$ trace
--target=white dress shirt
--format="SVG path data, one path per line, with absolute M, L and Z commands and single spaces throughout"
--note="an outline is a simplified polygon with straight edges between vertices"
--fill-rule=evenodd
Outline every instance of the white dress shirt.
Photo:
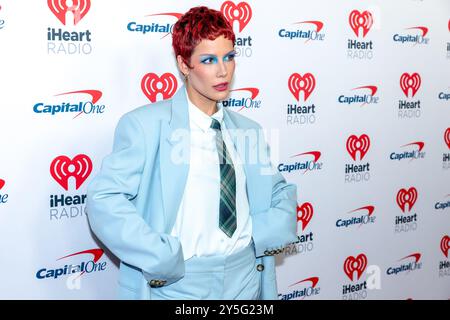
M 238 251 L 249 245 L 252 235 L 252 222 L 249 213 L 249 207 L 246 189 L 246 178 L 244 169 L 223 121 L 223 108 L 221 104 L 217 104 L 218 111 L 210 117 L 192 103 L 188 97 L 188 106 L 191 138 L 190 143 L 190 166 L 185 188 L 176 219 L 171 235 L 179 238 L 182 246 L 185 260 L 195 256 L 229 255 Z M 220 122 L 224 142 L 233 162 L 236 176 L 236 204 L 237 228 L 230 239 L 219 227 L 220 177 L 219 159 L 216 144 L 215 130 L 210 128 L 212 117 Z

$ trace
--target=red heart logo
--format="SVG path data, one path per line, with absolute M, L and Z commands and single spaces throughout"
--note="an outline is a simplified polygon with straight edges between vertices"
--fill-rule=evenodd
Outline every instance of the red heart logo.
M 0 179 L 0 191 L 2 189 L 5 184 L 5 181 L 2 179 Z
M 397 203 L 403 212 L 406 210 L 405 205 L 408 204 L 408 211 L 412 211 L 411 210 L 415 203 L 417 199 L 418 195 L 417 189 L 414 187 L 412 187 L 407 190 L 406 189 L 402 189 L 398 191 L 396 199 Z
M 231 1 L 225 1 L 221 7 L 221 11 L 226 18 L 232 26 L 234 21 L 239 21 L 239 32 L 241 32 L 249 22 L 252 16 L 252 10 L 249 4 L 245 2 L 242 2 L 236 5 Z
M 50 166 L 50 172 L 52 177 L 66 190 L 68 190 L 68 181 L 70 177 L 74 177 L 76 182 L 76 190 L 80 189 L 79 188 L 88 177 L 92 170 L 93 165 L 91 160 L 88 156 L 83 154 L 78 154 L 80 155 L 75 156 L 72 160 L 66 156 L 59 156 L 53 160 Z
M 420 87 L 421 83 L 421 78 L 419 74 L 418 73 L 414 73 L 411 75 L 407 73 L 403 73 L 400 79 L 400 86 L 406 97 L 408 98 L 409 89 L 411 89 L 412 93 L 412 98 L 416 94 Z
M 447 128 L 444 134 L 444 140 L 450 150 L 450 127 L 448 128 Z
M 143 92 L 152 103 L 156 102 L 158 93 L 161 93 L 163 97 L 163 100 L 169 99 L 173 96 L 177 89 L 177 79 L 173 74 L 169 73 L 165 73 L 160 77 L 154 73 L 148 73 L 142 78 L 141 83 L 141 88 Z
M 347 140 L 346 144 L 346 148 L 348 152 L 351 156 L 354 161 L 356 161 L 356 154 L 358 150 L 360 153 L 360 160 L 362 160 L 367 152 L 370 146 L 370 139 L 366 134 L 362 134 L 359 138 L 355 135 L 351 135 Z
M 297 222 L 301 221 L 302 223 L 302 231 L 304 230 L 312 218 L 313 214 L 313 207 L 310 202 L 306 202 L 299 206 L 297 204 Z
M 288 82 L 288 87 L 292 94 L 293 94 L 297 101 L 299 101 L 299 97 L 300 91 L 304 91 L 304 100 L 306 101 L 315 88 L 316 82 L 314 77 L 311 73 L 307 73 L 302 76 L 298 73 L 294 73 L 289 77 Z
M 441 250 L 445 256 L 446 257 L 448 258 L 448 253 L 450 245 L 450 237 L 447 235 L 446 235 L 441 239 L 440 248 L 441 246 Z
M 359 280 L 367 265 L 367 258 L 365 254 L 361 254 L 356 257 L 356 258 L 352 256 L 347 257 L 347 258 L 344 263 L 343 267 L 344 271 L 351 281 L 353 281 L 353 275 L 354 271 L 357 271 L 357 279 Z
M 365 11 L 361 13 L 357 10 L 354 10 L 350 13 L 349 18 L 349 22 L 350 26 L 354 32 L 357 37 L 359 36 L 359 31 L 358 33 L 360 26 L 363 30 L 363 36 L 364 38 L 369 31 L 373 24 L 373 18 L 372 14 L 368 11 Z
M 70 7 L 67 6 L 66 1 L 56 0 L 47 0 L 48 6 L 54 15 L 60 20 L 63 25 L 66 25 L 66 13 L 70 11 L 73 15 L 74 21 L 74 26 L 86 15 L 90 8 L 90 0 L 72 0 L 72 6 Z

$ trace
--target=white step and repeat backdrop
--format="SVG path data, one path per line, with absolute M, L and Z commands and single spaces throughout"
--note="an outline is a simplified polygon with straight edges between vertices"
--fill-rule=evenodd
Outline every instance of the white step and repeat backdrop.
M 182 84 L 172 52 L 170 30 L 177 19 L 192 6 L 203 4 L 222 11 L 232 23 L 237 36 L 237 69 L 230 99 L 224 102 L 227 107 L 261 123 L 272 148 L 273 162 L 289 181 L 298 185 L 298 234 L 301 240 L 276 257 L 279 299 L 450 299 L 450 0 L 349 1 L 216 1 L 0 0 L 0 251 L 1 267 L 0 298 L 47 299 L 115 299 L 116 293 L 117 261 L 94 238 L 88 227 L 85 208 L 86 187 L 99 169 L 103 158 L 111 149 L 114 129 L 120 116 L 135 107 L 171 97 Z

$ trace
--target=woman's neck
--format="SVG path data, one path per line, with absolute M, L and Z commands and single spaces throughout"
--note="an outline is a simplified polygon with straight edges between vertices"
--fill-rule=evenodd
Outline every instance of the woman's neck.
M 204 113 L 210 116 L 215 113 L 217 112 L 217 108 L 216 101 L 210 99 L 202 95 L 197 91 L 188 85 L 187 88 L 186 86 L 188 96 L 191 102 Z

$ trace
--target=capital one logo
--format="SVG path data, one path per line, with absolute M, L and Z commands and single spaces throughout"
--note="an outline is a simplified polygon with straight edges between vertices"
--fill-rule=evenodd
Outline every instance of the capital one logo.
M 50 166 L 50 172 L 52 177 L 68 192 L 68 182 L 70 177 L 74 178 L 76 182 L 76 189 L 77 191 L 91 173 L 93 167 L 91 159 L 87 155 L 83 154 L 78 154 L 80 155 L 75 156 L 72 160 L 66 156 L 59 156 L 53 160 Z
M 419 253 L 414 253 L 412 254 L 411 254 L 405 257 L 400 259 L 399 261 L 402 261 L 410 258 L 414 258 L 414 261 L 416 264 L 419 263 L 419 262 L 421 258 L 421 254 Z
M 253 87 L 247 87 L 245 88 L 239 88 L 231 90 L 229 91 L 232 92 L 245 92 L 250 93 L 250 97 L 247 98 L 237 99 L 230 97 L 226 100 L 222 100 L 222 105 L 225 107 L 241 107 L 236 111 L 239 112 L 244 109 L 257 108 L 259 108 L 261 104 L 261 100 L 256 100 L 256 99 L 259 94 L 260 89 Z
M 346 144 L 346 148 L 348 152 L 354 161 L 356 161 L 356 155 L 358 151 L 360 156 L 360 160 L 362 160 L 369 149 L 370 145 L 370 139 L 366 134 L 362 134 L 362 135 L 358 137 L 355 135 L 351 135 L 347 140 Z
M 230 90 L 230 92 L 242 91 L 246 91 L 250 93 L 251 95 L 251 99 L 255 99 L 258 95 L 259 93 L 259 89 L 257 88 L 252 87 L 248 87 L 246 88 L 241 88 Z
M 1 19 L 0 20 L 0 30 L 4 28 L 3 27 L 5 26 L 5 20 Z M 0 12 L 2 8 L 0 4 Z
M 48 6 L 52 12 L 60 21 L 64 25 L 66 25 L 66 16 L 67 12 L 72 12 L 74 20 L 73 23 L 75 25 L 79 23 L 82 18 L 86 15 L 90 8 L 90 0 L 70 0 L 72 1 L 64 0 L 47 0 Z
M 444 140 L 450 150 L 450 127 L 448 128 L 447 128 L 444 134 Z
M 422 33 L 422 37 L 425 37 L 429 30 L 427 27 L 421 26 L 418 26 L 414 27 L 406 28 L 406 30 L 412 30 L 417 29 L 421 31 Z
M 401 147 L 412 146 L 410 145 L 416 146 L 418 147 L 418 151 L 421 152 L 424 147 L 425 143 L 421 141 L 416 141 L 418 142 L 412 142 L 401 146 Z
M 92 98 L 92 104 L 94 104 L 98 101 L 99 101 L 102 96 L 103 95 L 101 91 L 97 90 L 77 90 L 79 91 L 74 91 L 57 94 L 55 96 L 67 95 L 71 94 L 84 93 L 90 95 Z
M 156 102 L 158 93 L 162 94 L 164 100 L 169 99 L 173 96 L 177 89 L 178 85 L 176 77 L 171 73 L 165 73 L 160 77 L 154 73 L 148 73 L 142 78 L 141 83 L 141 88 L 143 92 L 146 96 L 152 103 Z
M 231 1 L 225 1 L 222 5 L 220 10 L 233 27 L 234 21 L 238 21 L 239 27 L 239 33 L 243 30 L 252 18 L 252 10 L 250 6 L 247 2 L 241 2 L 237 5 Z
M 99 249 L 92 249 L 79 252 L 67 255 L 56 260 L 59 261 L 71 257 L 76 257 L 82 255 L 89 255 L 94 257 L 90 260 L 79 263 L 71 264 L 67 264 L 63 267 L 57 268 L 43 268 L 39 269 L 36 273 L 36 277 L 39 279 L 49 279 L 51 278 L 56 279 L 62 276 L 69 276 L 69 281 L 79 279 L 83 274 L 88 273 L 103 271 L 106 269 L 107 262 L 99 262 L 104 253 L 103 249 L 97 248 Z M 79 283 L 67 283 L 69 289 L 81 288 Z
M 369 86 L 362 86 L 351 89 L 354 90 L 363 89 L 367 89 L 371 92 L 370 94 L 371 96 L 375 96 L 376 93 L 378 89 L 377 86 L 367 85 Z
M 57 261 L 78 255 L 89 254 L 93 256 L 92 262 L 93 260 L 94 264 L 98 262 L 100 260 L 104 253 L 103 249 L 89 249 L 91 250 L 87 250 L 79 252 L 73 254 L 67 255 L 58 259 L 57 260 Z M 84 274 L 86 271 L 84 270 L 80 275 L 80 276 Z
M 448 257 L 448 253 L 450 245 L 450 237 L 447 235 L 446 235 L 441 239 L 440 246 L 441 250 L 445 256 L 447 259 Z
M 319 34 L 323 27 L 324 23 L 320 21 L 312 20 L 307 20 L 309 21 L 304 21 L 293 23 L 296 24 L 310 24 L 316 27 L 315 28 L 314 33 L 307 32 L 308 36 L 306 38 L 305 43 L 306 43 L 311 40 L 324 40 L 324 34 Z M 298 31 L 296 32 L 289 32 L 289 36 L 291 39 L 297 34 L 298 37 Z M 302 35 L 302 37 L 306 37 L 304 36 Z
M 57 114 L 64 113 L 72 112 L 77 113 L 73 119 L 77 118 L 80 114 L 103 114 L 105 106 L 103 105 L 95 105 L 100 99 L 103 95 L 101 91 L 97 90 L 78 90 L 57 94 L 53 96 L 61 96 L 77 94 L 82 94 L 89 95 L 92 99 L 89 101 L 81 101 L 77 103 L 68 103 L 64 102 L 59 104 L 55 104 L 39 102 L 33 106 L 33 112 L 40 114 L 50 114 L 53 116 Z
M 294 283 L 288 286 L 291 287 L 292 287 L 305 282 L 311 282 L 311 287 L 316 287 L 319 281 L 319 277 L 312 277 L 310 278 L 304 279 L 300 281 Z
M 362 87 L 357 87 L 352 89 L 352 90 L 367 89 L 370 91 L 370 96 L 373 97 L 374 97 L 378 90 L 378 87 L 376 86 L 360 86 Z M 363 105 L 367 103 L 368 102 L 364 102 Z
M 344 263 L 343 268 L 345 273 L 351 281 L 354 281 L 354 273 L 356 270 L 357 276 L 357 280 L 361 279 L 360 278 L 367 266 L 367 258 L 365 254 L 359 254 L 356 258 L 352 256 L 347 257 L 347 258 Z
M 303 173 L 304 174 L 309 171 L 316 170 L 320 170 L 322 167 L 323 163 L 317 161 L 319 160 L 321 156 L 321 152 L 319 151 L 308 151 L 310 152 L 305 152 L 293 155 L 291 158 L 302 156 L 307 156 L 308 158 L 313 157 L 313 160 L 308 160 L 305 162 L 296 162 L 296 164 L 292 165 L 293 164 L 289 165 L 280 164 L 279 167 L 280 171 L 286 171 L 290 172 L 293 170 L 304 170 Z
M 312 218 L 314 212 L 312 204 L 308 202 L 304 202 L 301 206 L 297 205 L 297 223 L 300 221 L 302 224 L 302 231 L 304 231 L 306 227 L 309 223 Z
M 299 100 L 299 95 L 302 90 L 304 94 L 304 100 L 305 102 L 313 91 L 316 85 L 316 81 L 314 76 L 310 73 L 306 73 L 302 76 L 297 73 L 293 73 L 288 80 L 288 87 L 290 91 L 298 102 Z
M 318 33 L 322 30 L 324 23 L 320 21 L 316 21 L 310 20 L 312 21 L 304 21 L 293 23 L 296 24 L 311 24 L 315 25 L 316 29 L 316 33 Z M 307 42 L 309 40 L 308 38 Z
M 412 187 L 407 190 L 403 188 L 399 190 L 397 194 L 396 201 L 399 207 L 401 208 L 402 212 L 405 212 L 406 208 L 406 204 L 408 204 L 408 211 L 412 211 L 411 210 L 415 203 L 417 199 L 418 195 L 417 189 L 414 187 Z
M 8 194 L 2 194 L 0 193 L 0 204 L 3 204 L 7 202 L 8 200 Z M 1 179 L 0 180 L 0 192 L 2 189 L 5 185 L 5 180 Z
M 369 31 L 373 24 L 373 17 L 370 11 L 363 11 L 362 13 L 357 10 L 354 10 L 350 13 L 349 18 L 349 23 L 351 28 L 354 32 L 357 37 L 359 37 L 359 29 L 362 28 L 363 34 L 362 36 L 365 37 Z
M 409 95 L 409 91 L 411 88 L 411 96 L 412 98 L 416 94 L 420 87 L 421 83 L 421 78 L 419 74 L 417 73 L 409 74 L 404 72 L 400 78 L 400 86 L 406 97 L 410 96 Z

